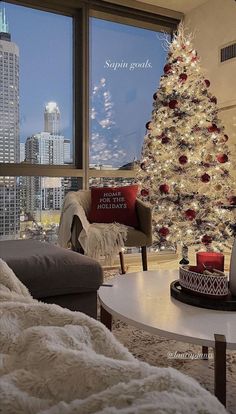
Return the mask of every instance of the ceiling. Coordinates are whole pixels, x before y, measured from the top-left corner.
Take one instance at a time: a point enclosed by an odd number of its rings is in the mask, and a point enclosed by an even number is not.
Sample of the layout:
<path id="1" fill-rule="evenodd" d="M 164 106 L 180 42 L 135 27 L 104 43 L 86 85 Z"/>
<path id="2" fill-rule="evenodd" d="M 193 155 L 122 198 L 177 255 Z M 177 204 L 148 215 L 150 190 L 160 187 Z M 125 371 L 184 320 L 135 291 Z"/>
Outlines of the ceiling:
<path id="1" fill-rule="evenodd" d="M 143 3 L 149 4 L 160 7 L 180 12 L 184 13 L 184 14 L 199 6 L 209 0 L 137 0 L 138 2 Z"/>
<path id="2" fill-rule="evenodd" d="M 196 7 L 200 6 L 202 4 L 207 2 L 209 0 L 104 0 L 112 3 L 116 3 L 121 4 L 125 6 L 135 6 L 135 3 L 140 5 L 142 4 L 160 7 L 163 9 L 167 9 L 172 10 L 176 12 L 183 13 L 187 13 Z"/>

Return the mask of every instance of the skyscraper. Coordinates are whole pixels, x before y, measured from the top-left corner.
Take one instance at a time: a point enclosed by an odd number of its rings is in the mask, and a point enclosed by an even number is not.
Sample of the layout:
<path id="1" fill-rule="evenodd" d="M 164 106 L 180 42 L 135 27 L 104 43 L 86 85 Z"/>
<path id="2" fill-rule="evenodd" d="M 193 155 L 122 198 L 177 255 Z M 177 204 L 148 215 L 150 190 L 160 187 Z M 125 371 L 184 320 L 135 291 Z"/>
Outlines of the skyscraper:
<path id="1" fill-rule="evenodd" d="M 33 135 L 27 138 L 25 145 L 25 161 L 32 164 L 59 165 L 63 165 L 66 158 L 69 162 L 70 142 L 60 135 L 60 111 L 56 102 L 50 102 L 46 104 L 44 112 L 44 131 Z M 64 189 L 62 178 L 38 177 L 26 177 L 25 181 L 27 190 L 27 194 L 25 202 L 25 208 L 27 213 L 29 213 L 38 220 L 40 220 L 42 210 L 60 210 L 63 202 Z"/>
<path id="2" fill-rule="evenodd" d="M 0 102 L 0 162 L 5 163 L 18 163 L 20 158 L 19 144 L 19 50 L 17 45 L 11 41 L 11 36 L 5 14 L 5 8 L 0 9 Z M 17 177 L 0 177 L 0 238 L 14 238 L 18 236 L 20 223 L 19 212 L 20 207 L 19 200 L 19 186 Z"/>
<path id="3" fill-rule="evenodd" d="M 55 135 L 59 135 L 60 133 L 60 111 L 58 106 L 56 102 L 51 102 L 46 103 L 44 114 L 44 132 L 48 132 L 51 134 Z"/>

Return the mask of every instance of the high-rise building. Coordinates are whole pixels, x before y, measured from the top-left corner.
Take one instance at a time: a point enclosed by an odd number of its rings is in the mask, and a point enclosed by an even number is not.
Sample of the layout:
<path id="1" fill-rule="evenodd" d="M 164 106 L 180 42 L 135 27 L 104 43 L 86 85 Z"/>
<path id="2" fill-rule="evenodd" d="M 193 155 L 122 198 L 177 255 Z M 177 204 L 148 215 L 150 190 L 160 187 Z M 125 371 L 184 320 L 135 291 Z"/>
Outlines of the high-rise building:
<path id="1" fill-rule="evenodd" d="M 70 160 L 70 141 L 65 140 L 64 136 L 59 134 L 60 126 L 60 113 L 59 108 L 56 102 L 49 102 L 46 106 L 44 112 L 44 127 L 45 131 L 35 134 L 27 138 L 25 145 L 25 161 L 31 164 L 62 165 Z M 25 181 L 27 190 L 27 194 L 25 202 L 25 211 L 38 220 L 40 220 L 42 210 L 60 210 L 62 206 L 64 193 L 63 180 L 62 178 L 39 177 L 26 177 Z"/>
<path id="2" fill-rule="evenodd" d="M 35 164 L 58 165 L 64 165 L 64 136 L 52 134 L 48 132 L 41 132 L 31 136 L 27 138 L 25 145 L 25 150 L 26 160 L 28 163 Z"/>
<path id="3" fill-rule="evenodd" d="M 0 163 L 18 163 L 20 158 L 19 141 L 19 50 L 17 45 L 11 41 L 11 34 L 10 34 L 4 8 L 0 10 L 0 102 Z M 17 238 L 19 233 L 20 222 L 19 183 L 17 177 L 0 177 L 0 238 Z"/>
<path id="4" fill-rule="evenodd" d="M 60 111 L 58 106 L 56 102 L 48 102 L 45 107 L 44 116 L 44 131 L 50 133 L 54 135 L 59 135 L 60 133 Z"/>

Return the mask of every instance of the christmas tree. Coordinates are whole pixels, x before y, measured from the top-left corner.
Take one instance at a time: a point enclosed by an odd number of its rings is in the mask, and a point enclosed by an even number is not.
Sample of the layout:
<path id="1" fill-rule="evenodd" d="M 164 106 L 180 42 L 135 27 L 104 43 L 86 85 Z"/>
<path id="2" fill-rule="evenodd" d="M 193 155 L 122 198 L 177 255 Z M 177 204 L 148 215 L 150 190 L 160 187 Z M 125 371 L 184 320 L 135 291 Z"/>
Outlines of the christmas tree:
<path id="1" fill-rule="evenodd" d="M 187 245 L 199 244 L 213 250 L 222 250 L 232 236 L 230 225 L 234 222 L 232 211 L 221 206 L 236 204 L 236 199 L 233 187 L 233 180 L 230 174 L 230 153 L 227 143 L 228 139 L 217 113 L 217 99 L 209 91 L 210 81 L 206 79 L 200 68 L 199 58 L 191 43 L 192 39 L 191 35 L 186 35 L 181 24 L 173 39 L 172 44 L 168 44 L 169 50 L 159 88 L 153 96 L 153 103 L 152 120 L 146 123 L 147 133 L 144 140 L 140 162 L 137 167 L 137 180 L 140 185 L 140 198 L 153 206 L 153 232 L 156 245 L 163 247 L 180 243 Z"/>
<path id="2" fill-rule="evenodd" d="M 106 81 L 103 77 L 97 86 L 95 85 L 92 92 L 91 103 L 91 110 L 90 117 L 91 121 L 90 125 L 91 129 L 90 154 L 90 163 L 100 167 L 104 165 L 111 164 L 113 167 L 120 166 L 125 158 L 126 152 L 119 147 L 119 132 L 114 120 L 113 105 L 110 93 L 106 86 Z"/>

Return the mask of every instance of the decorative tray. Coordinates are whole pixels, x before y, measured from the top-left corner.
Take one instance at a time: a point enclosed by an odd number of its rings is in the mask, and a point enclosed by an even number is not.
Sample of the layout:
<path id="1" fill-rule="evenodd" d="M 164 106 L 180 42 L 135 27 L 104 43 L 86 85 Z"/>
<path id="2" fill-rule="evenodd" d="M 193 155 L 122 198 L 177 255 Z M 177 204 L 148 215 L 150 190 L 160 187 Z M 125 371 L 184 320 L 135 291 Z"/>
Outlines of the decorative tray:
<path id="1" fill-rule="evenodd" d="M 214 274 L 208 271 L 208 274 L 200 273 L 196 272 L 197 266 L 181 266 L 179 269 L 179 282 L 183 289 L 193 294 L 205 296 L 212 298 L 220 299 L 226 297 L 229 291 L 228 288 L 228 280 L 227 276 L 223 273 L 219 274 Z"/>
<path id="2" fill-rule="evenodd" d="M 236 296 L 232 296 L 231 293 L 221 299 L 217 298 L 213 298 L 201 296 L 187 292 L 180 286 L 179 280 L 176 280 L 171 283 L 170 288 L 170 292 L 172 297 L 182 302 L 193 306 L 210 309 L 216 310 L 227 311 L 236 311 Z"/>

